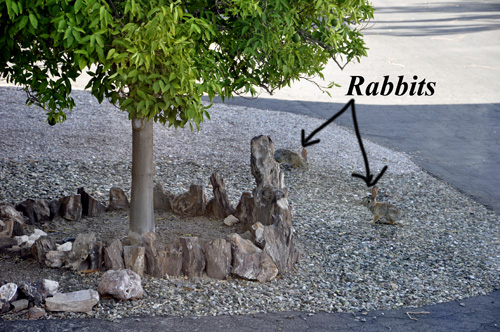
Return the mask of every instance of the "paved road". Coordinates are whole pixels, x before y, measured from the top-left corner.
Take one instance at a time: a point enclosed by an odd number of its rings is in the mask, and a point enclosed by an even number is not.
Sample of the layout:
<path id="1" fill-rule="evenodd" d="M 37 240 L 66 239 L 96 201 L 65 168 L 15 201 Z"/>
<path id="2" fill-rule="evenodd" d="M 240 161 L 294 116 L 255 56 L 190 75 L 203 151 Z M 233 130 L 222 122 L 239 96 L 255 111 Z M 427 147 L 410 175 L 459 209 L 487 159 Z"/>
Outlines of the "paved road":
<path id="1" fill-rule="evenodd" d="M 345 95 L 352 75 L 362 75 L 367 82 L 382 81 L 384 75 L 389 75 L 393 81 L 401 74 L 411 81 L 413 75 L 436 83 L 436 93 L 431 97 L 356 96 L 359 126 L 364 136 L 384 145 L 409 153 L 423 168 L 500 213 L 500 173 L 497 166 L 500 160 L 500 4 L 496 1 L 458 1 L 442 0 L 438 2 L 380 0 L 373 3 L 377 10 L 375 24 L 365 31 L 367 43 L 370 48 L 369 57 L 360 64 L 348 66 L 342 73 L 332 65 L 327 68 L 326 77 L 340 82 L 344 86 L 334 91 L 334 102 L 325 95 L 319 94 L 313 85 L 301 82 L 272 96 L 263 96 L 253 101 L 237 98 L 231 103 L 266 109 L 288 111 L 327 119 L 353 97 Z M 148 317 L 121 320 L 114 323 L 99 320 L 27 321 L 5 322 L 0 320 L 0 331 L 190 331 L 428 331 L 500 331 L 500 290 L 488 295 L 420 308 L 369 312 L 365 315 L 336 314 L 278 313 L 249 316 L 229 316 L 204 318 Z M 351 127 L 350 117 L 340 117 L 336 122 Z"/>

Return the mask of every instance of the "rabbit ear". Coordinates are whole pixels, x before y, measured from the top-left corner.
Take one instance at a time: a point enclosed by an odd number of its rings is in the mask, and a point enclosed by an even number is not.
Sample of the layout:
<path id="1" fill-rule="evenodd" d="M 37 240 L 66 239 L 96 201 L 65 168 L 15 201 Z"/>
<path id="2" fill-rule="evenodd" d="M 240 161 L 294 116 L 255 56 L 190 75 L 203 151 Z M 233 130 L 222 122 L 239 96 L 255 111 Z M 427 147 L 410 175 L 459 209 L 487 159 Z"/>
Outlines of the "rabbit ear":
<path id="1" fill-rule="evenodd" d="M 303 148 L 301 154 L 303 158 L 303 159 L 307 161 L 307 152 L 305 148 Z"/>
<path id="2" fill-rule="evenodd" d="M 378 189 L 375 185 L 372 189 L 372 195 L 374 199 L 375 199 L 377 195 Z"/>

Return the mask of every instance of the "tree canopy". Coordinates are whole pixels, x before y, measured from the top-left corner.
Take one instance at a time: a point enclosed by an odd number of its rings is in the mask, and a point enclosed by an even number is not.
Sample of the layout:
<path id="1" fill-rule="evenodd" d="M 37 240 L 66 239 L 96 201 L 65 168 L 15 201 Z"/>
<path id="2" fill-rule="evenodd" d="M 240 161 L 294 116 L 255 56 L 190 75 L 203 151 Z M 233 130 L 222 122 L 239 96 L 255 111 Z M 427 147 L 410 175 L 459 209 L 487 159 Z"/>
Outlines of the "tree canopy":
<path id="1" fill-rule="evenodd" d="M 373 15 L 373 9 L 366 0 L 92 0 L 0 0 L 0 68 L 2 77 L 25 88 L 28 102 L 46 108 L 49 123 L 61 122 L 66 118 L 65 110 L 74 107 L 74 100 L 70 97 L 71 81 L 87 69 L 91 77 L 88 87 L 99 102 L 106 98 L 121 109 L 129 113 L 129 117 L 153 119 L 164 124 L 183 127 L 187 123 L 198 126 L 208 114 L 200 99 L 205 94 L 212 98 L 216 95 L 226 98 L 240 92 L 255 94 L 258 87 L 271 93 L 302 77 L 321 76 L 325 65 L 332 57 L 340 67 L 367 54 L 360 29 Z"/>

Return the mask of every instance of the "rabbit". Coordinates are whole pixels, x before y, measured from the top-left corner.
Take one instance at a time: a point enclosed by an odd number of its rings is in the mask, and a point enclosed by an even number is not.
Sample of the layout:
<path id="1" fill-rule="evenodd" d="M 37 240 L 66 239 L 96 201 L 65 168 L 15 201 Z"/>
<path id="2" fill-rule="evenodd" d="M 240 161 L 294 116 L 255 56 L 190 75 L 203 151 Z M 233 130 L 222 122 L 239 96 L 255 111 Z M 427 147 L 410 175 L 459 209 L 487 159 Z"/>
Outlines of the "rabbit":
<path id="1" fill-rule="evenodd" d="M 384 219 L 388 220 L 390 224 L 394 225 L 396 220 L 400 218 L 401 212 L 399 208 L 390 203 L 386 202 L 377 202 L 376 198 L 378 189 L 375 185 L 372 189 L 372 196 L 365 197 L 362 201 L 362 205 L 366 206 L 374 216 L 373 223 L 375 223 L 380 219 Z"/>
<path id="2" fill-rule="evenodd" d="M 296 168 L 301 168 L 308 169 L 309 165 L 307 161 L 307 152 L 305 148 L 303 148 L 301 153 L 302 157 L 298 154 L 292 151 L 284 149 L 279 149 L 274 152 L 274 158 L 278 163 L 283 164 L 286 168 L 286 166 Z"/>

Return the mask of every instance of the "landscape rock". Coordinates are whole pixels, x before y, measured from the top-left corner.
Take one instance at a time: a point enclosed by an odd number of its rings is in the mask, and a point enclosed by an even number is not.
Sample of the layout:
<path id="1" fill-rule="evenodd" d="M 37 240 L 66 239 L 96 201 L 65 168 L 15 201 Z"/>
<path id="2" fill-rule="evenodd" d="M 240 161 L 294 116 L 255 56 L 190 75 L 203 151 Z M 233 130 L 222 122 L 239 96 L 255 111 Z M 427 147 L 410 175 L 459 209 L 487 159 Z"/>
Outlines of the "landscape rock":
<path id="1" fill-rule="evenodd" d="M 119 300 L 125 301 L 132 299 L 138 299 L 143 297 L 144 293 L 141 283 L 141 277 L 133 271 L 126 269 L 120 270 L 112 270 L 106 271 L 103 275 L 98 287 L 98 291 L 101 296 L 110 295 Z"/>
<path id="2" fill-rule="evenodd" d="M 28 199 L 16 205 L 16 210 L 21 211 L 28 221 L 28 224 L 33 225 L 50 219 L 50 212 L 49 205 L 42 199 L 38 200 Z"/>
<path id="3" fill-rule="evenodd" d="M 276 265 L 280 273 L 282 274 L 294 269 L 294 265 L 299 262 L 299 253 L 294 244 L 293 237 L 293 230 L 291 226 L 286 223 L 280 218 L 277 222 L 269 226 L 265 226 L 259 223 L 255 223 L 255 240 L 271 258 Z"/>
<path id="4" fill-rule="evenodd" d="M 50 214 L 49 220 L 53 220 L 55 217 L 60 216 L 61 203 L 59 199 L 53 199 L 48 203 Z"/>
<path id="5" fill-rule="evenodd" d="M 90 289 L 86 290 L 82 290 L 74 292 L 66 293 L 57 293 L 52 297 L 46 298 L 45 302 L 46 304 L 46 309 L 50 311 L 77 312 L 87 313 L 91 311 L 94 306 L 99 302 L 99 296 L 97 291 Z"/>
<path id="6" fill-rule="evenodd" d="M 14 312 L 18 312 L 22 310 L 27 309 L 29 305 L 29 301 L 26 299 L 21 299 L 19 300 L 18 300 L 11 302 L 12 307 L 13 307 L 12 311 Z"/>
<path id="7" fill-rule="evenodd" d="M 154 209 L 157 210 L 166 211 L 170 211 L 171 209 L 171 201 L 173 200 L 174 196 L 174 195 L 169 192 L 165 189 L 165 183 L 163 182 L 159 182 L 155 184 L 153 191 L 153 201 Z"/>
<path id="8" fill-rule="evenodd" d="M 25 234 L 24 228 L 25 226 L 25 222 L 22 214 L 18 211 L 12 206 L 8 205 L 0 205 L 0 220 L 3 220 L 5 229 L 5 232 L 9 234 L 9 236 L 21 236 Z"/>
<path id="9" fill-rule="evenodd" d="M 165 250 L 161 250 L 157 248 L 156 240 L 156 236 L 153 232 L 149 232 L 142 235 L 143 245 L 145 249 L 146 261 L 146 273 L 154 277 L 162 278 L 166 275 L 166 271 L 167 261 L 166 254 Z"/>
<path id="10" fill-rule="evenodd" d="M 198 185 L 192 184 L 188 192 L 179 195 L 174 198 L 171 203 L 171 207 L 173 212 L 179 215 L 192 217 L 197 216 L 201 216 L 205 214 L 206 208 L 206 197 L 202 185 Z"/>
<path id="11" fill-rule="evenodd" d="M 32 302 L 33 302 L 35 306 L 39 306 L 42 304 L 45 299 L 47 295 L 47 293 L 40 282 L 38 282 L 22 281 L 19 286 L 19 290 L 24 296 L 26 298 Z"/>
<path id="12" fill-rule="evenodd" d="M 33 320 L 39 319 L 45 316 L 46 314 L 46 310 L 40 307 L 33 307 L 29 309 L 28 315 L 28 319 Z"/>
<path id="13" fill-rule="evenodd" d="M 242 223 L 244 231 L 249 231 L 254 223 L 255 223 L 253 215 L 255 206 L 254 199 L 250 192 L 243 192 L 235 212 L 235 217 Z"/>
<path id="14" fill-rule="evenodd" d="M 65 252 L 67 251 L 71 251 L 73 244 L 72 242 L 64 242 L 66 243 L 60 244 L 60 245 L 56 243 L 57 249 L 57 251 L 61 251 Z"/>
<path id="15" fill-rule="evenodd" d="M 0 288 L 0 299 L 6 300 L 7 302 L 11 302 L 16 300 L 18 295 L 18 286 L 14 283 L 9 283 L 2 285 Z"/>
<path id="16" fill-rule="evenodd" d="M 141 278 L 144 274 L 146 262 L 145 261 L 145 248 L 141 246 L 124 246 L 123 248 L 124 264 L 125 268 L 136 272 Z"/>
<path id="17" fill-rule="evenodd" d="M 8 301 L 4 299 L 0 298 L 0 315 L 1 313 L 5 313 L 9 311 L 10 311 L 11 303 Z"/>
<path id="18" fill-rule="evenodd" d="M 53 280 L 47 279 L 43 279 L 41 283 L 42 285 L 42 287 L 47 295 L 47 296 L 51 296 L 55 295 L 58 291 L 59 287 L 59 282 Z"/>
<path id="19" fill-rule="evenodd" d="M 23 236 L 16 236 L 13 238 L 17 241 L 17 245 L 20 246 L 27 242 L 29 239 L 30 238 L 26 235 L 21 235 Z"/>
<path id="20" fill-rule="evenodd" d="M 202 247 L 199 241 L 198 237 L 180 237 L 180 241 L 182 248 L 183 260 L 182 271 L 186 277 L 190 278 L 197 277 L 201 277 L 205 269 L 206 265 L 206 260 L 204 252 Z"/>
<path id="21" fill-rule="evenodd" d="M 24 224 L 24 219 L 22 214 L 18 211 L 13 206 L 4 204 L 5 205 L 0 205 L 0 220 L 10 220 L 8 219 L 14 220 L 22 224 Z"/>
<path id="22" fill-rule="evenodd" d="M 4 251 L 4 249 L 10 248 L 15 245 L 17 245 L 17 241 L 13 238 L 7 235 L 1 234 L 0 235 L 0 252 L 3 251 Z"/>
<path id="23" fill-rule="evenodd" d="M 124 191 L 121 189 L 117 187 L 113 187 L 111 188 L 110 189 L 110 197 L 108 209 L 113 210 L 117 210 L 128 209 L 130 208 L 130 204 L 128 199 Z"/>
<path id="24" fill-rule="evenodd" d="M 210 201 L 207 208 L 208 214 L 216 218 L 223 219 L 230 215 L 234 214 L 235 210 L 231 205 L 228 198 L 226 190 L 224 181 L 222 177 L 218 172 L 214 172 L 210 177 L 210 181 L 212 185 L 213 189 L 214 198 Z"/>
<path id="25" fill-rule="evenodd" d="M 59 268 L 63 266 L 68 252 L 56 250 L 54 251 L 48 251 L 45 256 L 45 258 L 43 262 L 47 267 L 55 268 Z"/>
<path id="26" fill-rule="evenodd" d="M 231 273 L 240 277 L 251 280 L 257 280 L 261 282 L 266 282 L 274 279 L 278 274 L 278 270 L 276 266 L 272 261 L 268 254 L 256 246 L 250 241 L 242 238 L 239 234 L 234 233 L 227 236 L 227 240 L 232 244 L 232 268 Z"/>
<path id="27" fill-rule="evenodd" d="M 82 187 L 77 190 L 77 192 L 81 197 L 82 211 L 82 215 L 92 217 L 98 216 L 106 211 L 106 206 L 105 206 L 90 195 L 85 191 L 83 187 Z"/>
<path id="28" fill-rule="evenodd" d="M 252 138 L 251 143 L 251 171 L 256 181 L 257 187 L 269 186 L 273 188 L 283 188 L 283 183 L 280 174 L 281 173 L 279 165 L 274 158 L 274 145 L 272 139 L 268 136 L 263 135 Z"/>
<path id="29" fill-rule="evenodd" d="M 47 253 L 51 251 L 56 251 L 57 249 L 55 241 L 52 237 L 44 236 L 38 238 L 31 247 L 31 251 L 34 258 L 40 263 L 44 264 L 46 260 Z"/>
<path id="30" fill-rule="evenodd" d="M 232 215 L 228 215 L 224 220 L 224 224 L 230 227 L 234 226 L 235 224 L 239 222 L 238 218 Z"/>
<path id="31" fill-rule="evenodd" d="M 47 233 L 39 229 L 34 229 L 34 233 L 28 236 L 28 241 L 35 241 L 39 239 L 39 238 L 43 236 L 47 236 Z"/>
<path id="32" fill-rule="evenodd" d="M 79 221 L 82 216 L 82 211 L 81 196 L 77 194 L 76 195 L 72 195 L 60 198 L 60 202 L 61 204 L 60 209 L 60 213 L 63 218 L 70 221 Z"/>
<path id="33" fill-rule="evenodd" d="M 182 276 L 183 257 L 183 253 L 182 246 L 179 240 L 175 241 L 177 242 L 166 244 L 165 249 L 166 262 L 165 271 L 167 275 L 174 277 Z"/>
<path id="34" fill-rule="evenodd" d="M 96 239 L 95 233 L 83 234 L 78 234 L 73 244 L 72 248 L 68 253 L 66 259 L 66 267 L 68 267 L 75 271 L 92 270 L 101 269 L 103 260 L 102 259 L 102 243 Z"/>
<path id="35" fill-rule="evenodd" d="M 123 247 L 121 242 L 119 239 L 115 239 L 109 246 L 104 249 L 104 262 L 106 270 L 119 270 L 125 268 L 123 257 Z"/>
<path id="36" fill-rule="evenodd" d="M 231 244 L 224 239 L 215 239 L 205 244 L 206 268 L 206 272 L 208 277 L 222 280 L 227 279 L 231 271 L 232 254 L 231 253 Z"/>

